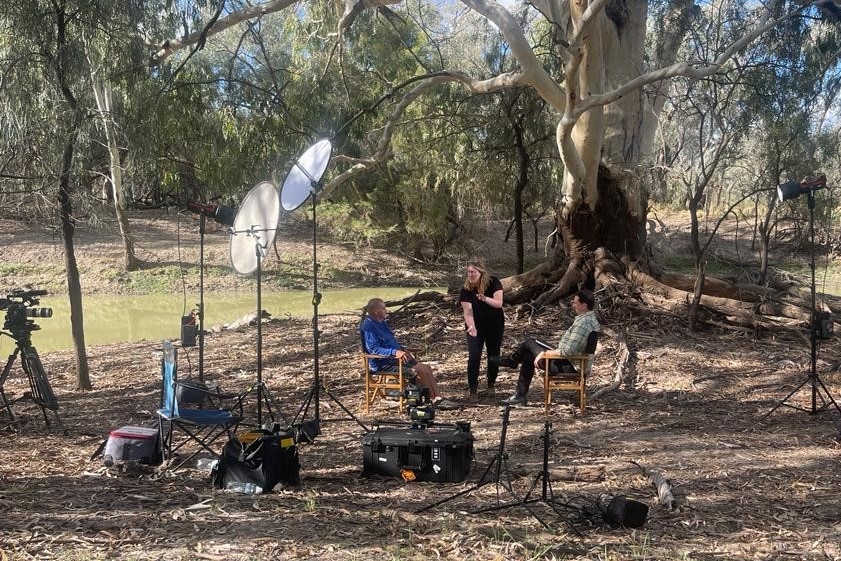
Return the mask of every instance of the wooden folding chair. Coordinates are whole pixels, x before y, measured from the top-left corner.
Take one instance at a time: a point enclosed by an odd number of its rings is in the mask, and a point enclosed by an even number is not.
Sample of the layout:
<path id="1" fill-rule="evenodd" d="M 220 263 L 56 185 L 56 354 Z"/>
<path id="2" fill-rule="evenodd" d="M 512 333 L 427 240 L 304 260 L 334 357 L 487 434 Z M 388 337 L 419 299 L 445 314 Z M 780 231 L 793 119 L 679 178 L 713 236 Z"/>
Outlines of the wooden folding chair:
<path id="1" fill-rule="evenodd" d="M 406 379 L 404 375 L 404 361 L 390 356 L 371 354 L 363 351 L 361 355 L 362 359 L 365 382 L 365 410 L 366 414 L 370 412 L 370 406 L 378 400 L 388 397 L 389 392 L 397 392 L 399 401 L 400 411 L 404 406 L 404 397 L 403 392 L 406 386 Z M 375 372 L 370 369 L 369 360 L 377 358 L 395 358 L 397 365 L 394 369 L 386 371 L 379 371 Z"/>
<path id="2" fill-rule="evenodd" d="M 584 354 L 566 356 L 555 350 L 544 351 L 544 398 L 545 412 L 548 416 L 553 391 L 573 391 L 578 393 L 580 412 L 584 413 L 586 401 L 586 379 L 592 368 L 593 358 L 600 333 L 595 330 L 589 334 Z M 552 362 L 566 360 L 573 364 L 575 372 L 552 372 Z"/>

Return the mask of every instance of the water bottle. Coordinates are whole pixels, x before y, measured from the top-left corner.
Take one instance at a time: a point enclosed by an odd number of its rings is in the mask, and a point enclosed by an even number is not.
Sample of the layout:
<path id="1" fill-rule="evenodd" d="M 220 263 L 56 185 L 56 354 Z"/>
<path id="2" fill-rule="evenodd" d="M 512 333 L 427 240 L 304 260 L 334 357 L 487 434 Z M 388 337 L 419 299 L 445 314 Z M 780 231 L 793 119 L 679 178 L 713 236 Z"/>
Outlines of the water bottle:
<path id="1" fill-rule="evenodd" d="M 199 458 L 196 463 L 196 468 L 199 469 L 213 471 L 218 464 L 218 459 L 210 458 Z"/>
<path id="2" fill-rule="evenodd" d="M 227 491 L 245 494 L 259 494 L 263 491 L 262 487 L 252 482 L 238 482 L 232 481 L 227 483 L 225 488 Z"/>

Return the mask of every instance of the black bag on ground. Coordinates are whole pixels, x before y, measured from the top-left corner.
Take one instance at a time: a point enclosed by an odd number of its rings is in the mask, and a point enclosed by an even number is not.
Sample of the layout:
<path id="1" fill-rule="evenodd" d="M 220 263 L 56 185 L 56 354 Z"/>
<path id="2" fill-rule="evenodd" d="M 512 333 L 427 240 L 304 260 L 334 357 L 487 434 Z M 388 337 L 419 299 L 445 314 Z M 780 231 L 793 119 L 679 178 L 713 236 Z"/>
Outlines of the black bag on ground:
<path id="1" fill-rule="evenodd" d="M 298 485 L 300 481 L 300 464 L 297 448 L 291 435 L 286 433 L 276 434 L 266 431 L 251 431 L 239 437 L 228 439 L 217 464 L 211 473 L 212 484 L 218 488 L 228 488 L 229 485 L 241 483 L 253 483 L 259 486 L 264 493 L 271 492 L 278 483 L 284 483 L 290 485 Z"/>

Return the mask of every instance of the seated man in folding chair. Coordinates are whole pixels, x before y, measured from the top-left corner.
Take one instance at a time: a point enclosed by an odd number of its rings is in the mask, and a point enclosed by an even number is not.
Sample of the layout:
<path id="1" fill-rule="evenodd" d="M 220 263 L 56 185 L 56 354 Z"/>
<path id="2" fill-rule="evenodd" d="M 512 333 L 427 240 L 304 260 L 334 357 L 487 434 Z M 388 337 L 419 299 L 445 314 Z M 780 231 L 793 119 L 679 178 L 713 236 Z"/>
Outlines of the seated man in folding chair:
<path id="1" fill-rule="evenodd" d="M 386 321 L 387 311 L 384 301 L 379 298 L 372 298 L 365 307 L 366 316 L 363 321 L 360 328 L 366 352 L 393 358 L 369 358 L 369 367 L 372 372 L 386 371 L 397 367 L 397 360 L 403 360 L 411 375 L 416 376 L 418 387 L 428 390 L 430 399 L 435 407 L 443 410 L 459 408 L 457 404 L 442 397 L 436 385 L 432 369 L 429 365 L 420 362 L 407 350 L 400 345 Z"/>
<path id="2" fill-rule="evenodd" d="M 571 304 L 575 317 L 573 323 L 560 339 L 556 350 L 563 355 L 576 355 L 585 353 L 589 333 L 601 330 L 594 312 L 595 302 L 593 293 L 586 289 L 580 289 L 574 296 Z M 495 362 L 501 366 L 511 368 L 521 367 L 515 394 L 502 402 L 514 405 L 525 405 L 527 395 L 536 367 L 539 367 L 545 351 L 550 350 L 549 346 L 532 338 L 527 338 L 512 355 L 498 357 L 490 357 L 489 361 Z M 573 366 L 569 361 L 558 360 L 553 362 L 553 367 L 557 367 L 559 372 L 575 372 Z"/>

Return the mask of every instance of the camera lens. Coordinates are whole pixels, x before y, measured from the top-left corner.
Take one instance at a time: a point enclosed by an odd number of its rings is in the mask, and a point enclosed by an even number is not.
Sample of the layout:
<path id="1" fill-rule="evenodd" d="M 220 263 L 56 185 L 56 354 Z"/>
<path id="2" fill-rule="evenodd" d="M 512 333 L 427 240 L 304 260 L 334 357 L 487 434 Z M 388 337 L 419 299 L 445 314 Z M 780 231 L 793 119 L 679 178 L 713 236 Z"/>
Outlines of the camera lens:
<path id="1" fill-rule="evenodd" d="M 52 308 L 28 308 L 26 311 L 26 316 L 29 317 L 50 318 L 53 314 Z"/>

